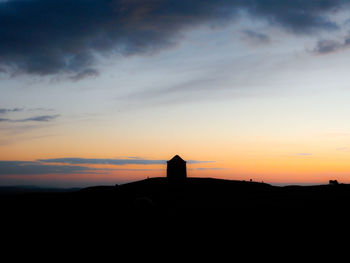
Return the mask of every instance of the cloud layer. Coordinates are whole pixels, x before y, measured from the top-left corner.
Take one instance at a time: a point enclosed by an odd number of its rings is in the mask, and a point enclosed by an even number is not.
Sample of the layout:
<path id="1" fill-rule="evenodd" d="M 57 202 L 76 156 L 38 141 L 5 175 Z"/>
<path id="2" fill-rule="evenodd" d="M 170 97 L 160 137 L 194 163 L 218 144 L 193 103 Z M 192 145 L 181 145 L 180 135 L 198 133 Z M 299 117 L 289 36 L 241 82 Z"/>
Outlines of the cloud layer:
<path id="1" fill-rule="evenodd" d="M 13 112 L 19 112 L 23 111 L 23 108 L 0 108 L 0 114 L 5 114 Z"/>
<path id="2" fill-rule="evenodd" d="M 106 159 L 72 158 L 65 158 L 47 159 L 43 159 L 37 160 L 44 163 L 49 163 L 74 164 L 91 164 L 124 165 L 128 165 L 132 164 L 139 165 L 166 164 L 166 160 L 140 159 L 142 158 L 132 157 L 134 158 L 120 159 Z M 193 160 L 189 160 L 186 162 L 191 164 L 204 163 L 210 163 L 214 161 L 203 161 Z"/>
<path id="3" fill-rule="evenodd" d="M 311 156 L 314 154 L 310 153 L 296 153 L 297 156 Z"/>
<path id="4" fill-rule="evenodd" d="M 269 36 L 265 34 L 260 32 L 256 32 L 251 30 L 243 30 L 242 33 L 244 36 L 244 38 L 253 43 L 257 43 L 258 44 L 262 43 L 262 44 L 270 42 L 270 40 Z"/>
<path id="5" fill-rule="evenodd" d="M 319 40 L 314 50 L 315 53 L 320 54 L 327 54 L 336 52 L 341 50 L 346 49 L 350 47 L 350 35 L 348 35 L 342 40 L 335 40 L 327 39 Z"/>
<path id="6" fill-rule="evenodd" d="M 329 14 L 339 8 L 345 8 L 349 1 L 345 0 L 324 0 L 320 1 L 286 0 L 281 1 L 269 0 L 189 0 L 185 1 L 165 0 L 147 0 L 143 1 L 129 0 L 37 0 L 0 2 L 0 72 L 7 72 L 11 74 L 26 73 L 39 75 L 68 74 L 73 81 L 89 76 L 95 76 L 99 73 L 95 67 L 95 55 L 107 55 L 116 54 L 129 55 L 151 53 L 172 46 L 178 42 L 177 36 L 184 30 L 200 24 L 218 23 L 223 24 L 234 20 L 242 10 L 250 16 L 265 20 L 271 24 L 282 28 L 293 33 L 310 33 L 320 30 L 333 30 L 338 28 L 337 24 L 329 19 Z M 256 37 L 262 36 L 258 31 Z"/>
<path id="7" fill-rule="evenodd" d="M 38 162 L 20 161 L 0 161 L 0 175 L 30 175 L 53 174 L 72 174 L 81 173 L 96 172 L 102 169 L 99 169 L 79 166 L 65 165 L 46 165 Z"/>
<path id="8" fill-rule="evenodd" d="M 61 115 L 55 114 L 57 115 L 46 115 L 30 117 L 22 119 L 14 119 L 4 118 L 0 118 L 0 122 L 10 122 L 14 123 L 29 122 L 48 122 L 53 120 L 59 117 Z"/>
<path id="9" fill-rule="evenodd" d="M 59 158 L 57 159 L 45 159 L 34 161 L 0 161 L 0 175 L 31 175 L 54 174 L 70 174 L 93 173 L 104 173 L 112 171 L 159 171 L 159 169 L 121 169 L 99 168 L 95 168 L 84 166 L 89 164 L 106 165 L 127 165 L 131 164 L 142 165 L 159 164 L 163 165 L 166 164 L 166 160 L 156 160 L 135 158 L 121 159 L 95 159 L 73 158 Z M 212 161 L 201 161 L 189 160 L 188 163 L 208 163 Z"/>

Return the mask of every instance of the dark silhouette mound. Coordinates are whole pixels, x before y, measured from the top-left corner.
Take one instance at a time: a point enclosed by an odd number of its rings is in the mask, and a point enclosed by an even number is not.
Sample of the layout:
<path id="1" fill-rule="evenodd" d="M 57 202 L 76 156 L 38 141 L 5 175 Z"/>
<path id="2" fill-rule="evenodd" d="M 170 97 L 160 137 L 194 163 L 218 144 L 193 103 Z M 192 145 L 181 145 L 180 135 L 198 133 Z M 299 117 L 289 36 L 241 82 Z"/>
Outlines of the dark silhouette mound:
<path id="1" fill-rule="evenodd" d="M 269 221 L 278 218 L 289 221 L 296 219 L 295 223 L 300 219 L 317 218 L 317 222 L 334 218 L 341 218 L 347 213 L 350 202 L 350 185 L 344 184 L 334 184 L 314 186 L 294 186 L 278 187 L 264 183 L 204 178 L 188 178 L 181 184 L 175 183 L 167 178 L 151 178 L 118 186 L 100 186 L 68 191 L 27 191 L 11 189 L 9 195 L 9 188 L 0 188 L 0 197 L 4 218 L 11 220 L 21 218 L 26 218 L 26 220 L 41 221 L 43 216 L 54 221 L 59 220 L 62 225 L 69 218 L 71 223 L 83 219 L 84 222 L 101 220 L 105 223 L 115 223 L 119 221 L 133 219 L 137 215 L 140 221 L 142 217 L 181 218 L 188 220 L 192 218 L 233 220 L 231 222 L 244 222 L 248 220 L 256 219 Z"/>
<path id="2" fill-rule="evenodd" d="M 342 184 L 333 185 L 277 187 L 264 183 L 206 178 L 186 178 L 182 184 L 174 183 L 167 178 L 152 178 L 115 186 L 99 186 L 70 191 L 55 192 L 37 191 L 16 194 L 12 189 L 11 194 L 0 194 L 1 210 L 1 221 L 6 231 L 10 231 L 10 237 L 18 241 L 27 236 L 30 240 L 39 237 L 42 243 L 59 246 L 70 242 L 72 247 L 87 243 L 96 245 L 121 243 L 126 244 L 126 240 L 131 239 L 130 248 L 135 248 L 135 242 L 142 240 L 142 244 L 152 243 L 154 239 L 167 245 L 173 242 L 202 242 L 214 245 L 221 241 L 235 247 L 246 246 L 253 249 L 265 247 L 269 249 L 272 243 L 285 245 L 306 240 L 323 240 L 326 235 L 334 235 L 330 240 L 336 240 L 347 227 L 349 220 L 348 213 L 350 201 L 350 185 Z M 304 239 L 305 234 L 309 239 Z"/>

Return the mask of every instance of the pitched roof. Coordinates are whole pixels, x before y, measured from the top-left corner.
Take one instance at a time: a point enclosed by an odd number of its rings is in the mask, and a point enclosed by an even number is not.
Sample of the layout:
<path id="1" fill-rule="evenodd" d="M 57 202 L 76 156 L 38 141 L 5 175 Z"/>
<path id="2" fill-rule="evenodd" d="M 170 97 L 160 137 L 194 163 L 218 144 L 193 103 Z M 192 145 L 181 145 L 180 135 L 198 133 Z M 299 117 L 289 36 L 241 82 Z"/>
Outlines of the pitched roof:
<path id="1" fill-rule="evenodd" d="M 172 159 L 167 162 L 187 162 L 183 160 L 179 155 L 175 155 Z"/>

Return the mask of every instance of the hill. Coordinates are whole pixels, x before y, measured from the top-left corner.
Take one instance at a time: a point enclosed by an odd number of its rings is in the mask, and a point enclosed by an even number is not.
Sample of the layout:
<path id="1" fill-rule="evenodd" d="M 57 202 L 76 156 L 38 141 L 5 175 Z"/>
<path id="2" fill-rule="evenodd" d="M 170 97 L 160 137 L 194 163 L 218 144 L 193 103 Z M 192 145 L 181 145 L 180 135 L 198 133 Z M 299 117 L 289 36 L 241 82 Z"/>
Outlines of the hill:
<path id="1" fill-rule="evenodd" d="M 2 201 L 10 207 L 11 202 L 20 204 L 31 203 L 30 207 L 34 209 L 44 205 L 46 210 L 56 210 L 55 205 L 63 204 L 68 210 L 72 204 L 77 203 L 82 208 L 94 209 L 105 207 L 106 211 L 119 209 L 129 212 L 134 212 L 140 209 L 147 210 L 148 207 L 165 213 L 169 210 L 180 212 L 187 209 L 229 209 L 233 208 L 248 209 L 275 209 L 286 210 L 294 208 L 307 209 L 332 209 L 342 207 L 350 202 L 350 185 L 345 184 L 333 185 L 303 186 L 288 186 L 282 187 L 274 186 L 264 183 L 241 181 L 206 178 L 188 178 L 185 184 L 175 185 L 168 182 L 166 178 L 151 178 L 135 182 L 113 186 L 99 186 L 80 189 L 53 189 L 0 187 L 0 194 Z"/>
<path id="2" fill-rule="evenodd" d="M 323 227 L 334 224 L 338 226 L 346 225 L 348 221 L 348 209 L 350 202 L 350 185 L 345 184 L 333 185 L 303 186 L 293 186 L 279 187 L 263 183 L 206 178 L 188 178 L 183 185 L 173 185 L 165 178 L 151 178 L 145 180 L 114 186 L 102 186 L 90 187 L 74 191 L 58 191 L 50 192 L 46 191 L 5 195 L 0 195 L 3 214 L 2 218 L 7 224 L 19 226 L 23 229 L 39 229 L 54 225 L 57 231 L 66 231 L 70 230 L 76 233 L 84 232 L 85 230 L 108 233 L 112 230 L 119 231 L 127 226 L 138 227 L 162 226 L 166 230 L 170 225 L 196 227 L 201 224 L 206 225 L 206 229 L 211 228 L 241 226 L 236 231 L 264 226 L 264 229 L 285 229 L 307 229 L 307 231 L 320 225 Z"/>

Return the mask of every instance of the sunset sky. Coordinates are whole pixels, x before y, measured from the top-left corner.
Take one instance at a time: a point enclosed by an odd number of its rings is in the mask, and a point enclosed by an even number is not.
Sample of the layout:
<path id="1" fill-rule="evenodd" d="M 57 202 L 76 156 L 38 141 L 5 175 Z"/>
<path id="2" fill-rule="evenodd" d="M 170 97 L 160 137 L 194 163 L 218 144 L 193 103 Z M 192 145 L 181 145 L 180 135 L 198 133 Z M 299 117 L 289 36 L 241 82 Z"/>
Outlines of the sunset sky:
<path id="1" fill-rule="evenodd" d="M 188 176 L 261 181 L 272 184 L 313 184 L 328 183 L 329 178 L 350 184 L 350 1 L 342 0 L 104 0 L 0 0 L 0 185 L 31 185 L 57 187 L 79 187 L 104 184 L 118 184 L 151 177 L 165 176 L 166 162 L 176 154 L 188 160 Z"/>

